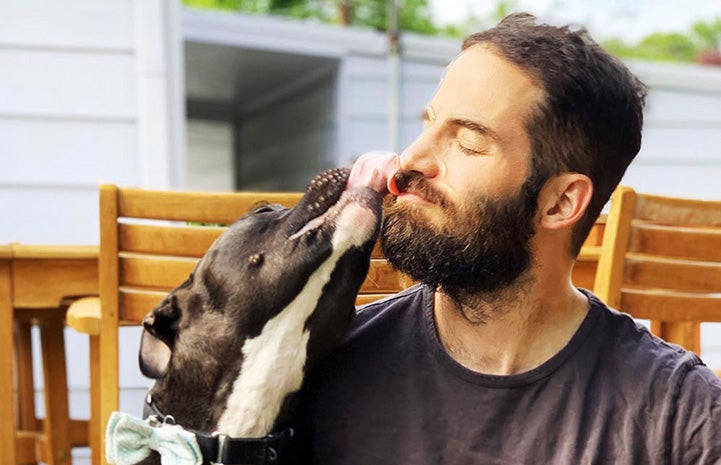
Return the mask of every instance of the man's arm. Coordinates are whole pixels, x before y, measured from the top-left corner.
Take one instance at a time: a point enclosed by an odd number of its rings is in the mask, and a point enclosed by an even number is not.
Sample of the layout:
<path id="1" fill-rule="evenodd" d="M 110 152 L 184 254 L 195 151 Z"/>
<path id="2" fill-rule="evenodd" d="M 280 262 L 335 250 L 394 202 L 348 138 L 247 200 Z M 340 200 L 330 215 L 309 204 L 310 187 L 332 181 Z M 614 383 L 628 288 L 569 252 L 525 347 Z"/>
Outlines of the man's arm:
<path id="1" fill-rule="evenodd" d="M 678 395 L 676 412 L 672 420 L 671 443 L 672 456 L 669 463 L 681 465 L 716 465 L 721 464 L 721 379 L 704 365 L 697 365 L 690 369 L 682 383 Z"/>

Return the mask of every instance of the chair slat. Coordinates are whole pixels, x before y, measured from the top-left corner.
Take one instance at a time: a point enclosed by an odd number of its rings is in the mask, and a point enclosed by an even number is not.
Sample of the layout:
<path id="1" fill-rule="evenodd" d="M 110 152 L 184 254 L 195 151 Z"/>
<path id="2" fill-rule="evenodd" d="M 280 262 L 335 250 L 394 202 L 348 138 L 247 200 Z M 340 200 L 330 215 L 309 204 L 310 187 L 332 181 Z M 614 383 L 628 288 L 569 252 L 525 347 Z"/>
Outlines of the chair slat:
<path id="1" fill-rule="evenodd" d="M 120 250 L 126 252 L 200 258 L 204 255 L 207 250 L 226 228 L 216 227 L 172 226 L 120 223 L 119 231 Z"/>
<path id="2" fill-rule="evenodd" d="M 199 260 L 187 258 L 150 256 L 140 255 L 128 255 L 121 255 L 120 264 L 120 276 L 122 286 L 168 291 L 176 287 L 186 280 Z M 408 281 L 399 273 L 384 259 L 371 260 L 368 276 L 361 287 L 361 293 L 393 293 L 405 288 Z"/>
<path id="3" fill-rule="evenodd" d="M 380 240 L 378 240 L 374 245 L 374 247 L 371 254 L 371 258 L 374 259 L 380 259 L 384 258 L 384 256 L 381 249 Z"/>
<path id="4" fill-rule="evenodd" d="M 629 241 L 628 252 L 640 252 L 678 258 L 705 261 L 721 261 L 721 228 L 695 228 L 648 224 L 635 224 L 632 228 L 631 236 Z M 683 236 L 683 240 L 678 239 Z"/>
<path id="5" fill-rule="evenodd" d="M 193 270 L 197 263 L 197 259 L 188 258 L 135 255 L 121 255 L 120 262 L 120 286 L 134 287 L 164 291 L 171 290 L 185 281 Z"/>
<path id="6" fill-rule="evenodd" d="M 624 272 L 624 278 L 625 286 L 665 289 L 679 291 L 706 292 L 713 292 L 721 289 L 721 263 L 691 261 L 662 258 L 644 255 L 629 255 L 626 260 Z"/>
<path id="7" fill-rule="evenodd" d="M 131 289 L 120 289 L 120 325 L 136 325 L 140 324 L 146 315 L 165 298 L 168 292 Z M 373 293 L 359 294 L 356 299 L 356 306 L 364 305 L 393 295 L 396 291 L 389 293 Z"/>
<path id="8" fill-rule="evenodd" d="M 698 294 L 687 292 L 679 292 L 660 290 L 646 290 L 624 289 L 621 298 L 621 310 L 636 318 L 658 320 L 666 322 L 721 322 L 721 294 Z"/>
<path id="9" fill-rule="evenodd" d="M 129 288 L 121 288 L 119 298 L 120 311 L 119 320 L 121 325 L 137 325 L 141 323 L 145 316 L 163 300 L 167 296 L 167 292 L 142 290 Z"/>
<path id="10" fill-rule="evenodd" d="M 574 286 L 587 289 L 591 289 L 593 288 L 597 265 L 595 261 L 579 261 L 576 262 L 572 271 L 572 281 Z"/>
<path id="11" fill-rule="evenodd" d="M 362 306 L 393 295 L 395 293 L 387 293 L 385 294 L 359 294 L 356 299 L 356 306 Z"/>
<path id="12" fill-rule="evenodd" d="M 680 224 L 690 226 L 721 226 L 721 201 L 711 201 L 668 197 L 644 194 L 636 200 L 634 218 L 664 224 Z"/>
<path id="13" fill-rule="evenodd" d="M 382 259 L 372 259 L 368 274 L 360 289 L 360 293 L 367 294 L 395 293 L 409 286 L 410 280 L 406 277 L 397 271 L 386 261 Z"/>
<path id="14" fill-rule="evenodd" d="M 288 207 L 294 206 L 301 197 L 301 193 L 269 193 L 249 192 L 227 193 L 157 191 L 139 189 L 121 189 L 119 193 L 119 209 L 118 213 L 120 217 L 186 221 L 208 223 L 231 224 L 247 213 L 258 204 L 267 203 L 279 204 Z"/>

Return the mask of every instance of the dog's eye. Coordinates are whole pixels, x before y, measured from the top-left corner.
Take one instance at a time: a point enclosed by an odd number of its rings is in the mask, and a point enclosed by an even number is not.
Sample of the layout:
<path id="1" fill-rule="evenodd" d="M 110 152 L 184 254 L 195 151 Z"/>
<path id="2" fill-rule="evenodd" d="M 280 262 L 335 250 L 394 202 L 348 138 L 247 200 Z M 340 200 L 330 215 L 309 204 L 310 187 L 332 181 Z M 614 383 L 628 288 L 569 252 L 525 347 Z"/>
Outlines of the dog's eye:
<path id="1" fill-rule="evenodd" d="M 264 260 L 264 255 L 261 253 L 256 253 L 249 256 L 248 259 L 249 264 L 254 267 L 258 267 L 262 265 Z"/>

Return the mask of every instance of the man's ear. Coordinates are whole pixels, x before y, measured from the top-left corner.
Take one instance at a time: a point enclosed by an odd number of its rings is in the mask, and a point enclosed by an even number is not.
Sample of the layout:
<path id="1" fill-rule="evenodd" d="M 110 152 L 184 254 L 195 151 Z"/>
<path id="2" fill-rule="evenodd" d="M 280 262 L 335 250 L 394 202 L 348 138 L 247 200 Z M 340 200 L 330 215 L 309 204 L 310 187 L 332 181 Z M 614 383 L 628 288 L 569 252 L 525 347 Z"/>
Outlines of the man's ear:
<path id="1" fill-rule="evenodd" d="M 162 378 L 167 372 L 177 332 L 177 323 L 181 314 L 175 306 L 172 293 L 144 318 L 143 323 L 144 329 L 141 338 L 139 354 L 139 364 L 141 372 L 146 376 L 153 379 Z"/>
<path id="2" fill-rule="evenodd" d="M 591 200 L 593 192 L 593 184 L 588 176 L 577 173 L 564 173 L 548 180 L 542 189 L 539 198 L 540 225 L 545 229 L 554 230 L 571 227 L 583 217 Z"/>

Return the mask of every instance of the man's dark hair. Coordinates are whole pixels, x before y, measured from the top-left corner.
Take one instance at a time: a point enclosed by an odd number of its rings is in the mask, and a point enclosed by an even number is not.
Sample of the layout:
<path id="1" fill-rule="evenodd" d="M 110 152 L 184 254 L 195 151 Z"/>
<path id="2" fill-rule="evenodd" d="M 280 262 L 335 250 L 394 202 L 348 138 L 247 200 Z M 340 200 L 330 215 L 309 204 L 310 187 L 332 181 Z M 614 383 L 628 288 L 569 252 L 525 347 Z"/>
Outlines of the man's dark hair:
<path id="1" fill-rule="evenodd" d="M 463 43 L 463 50 L 477 44 L 484 44 L 527 72 L 530 78 L 545 91 L 545 98 L 538 108 L 533 109 L 526 124 L 532 147 L 532 176 L 538 190 L 551 177 L 564 172 L 576 172 L 589 176 L 593 184 L 593 195 L 584 217 L 575 225 L 571 245 L 571 254 L 576 256 L 602 209 L 640 148 L 646 87 L 619 60 L 605 52 L 584 30 L 572 30 L 568 26 L 558 27 L 539 23 L 534 16 L 524 13 L 517 13 L 508 16 L 493 28 L 467 37 Z"/>

